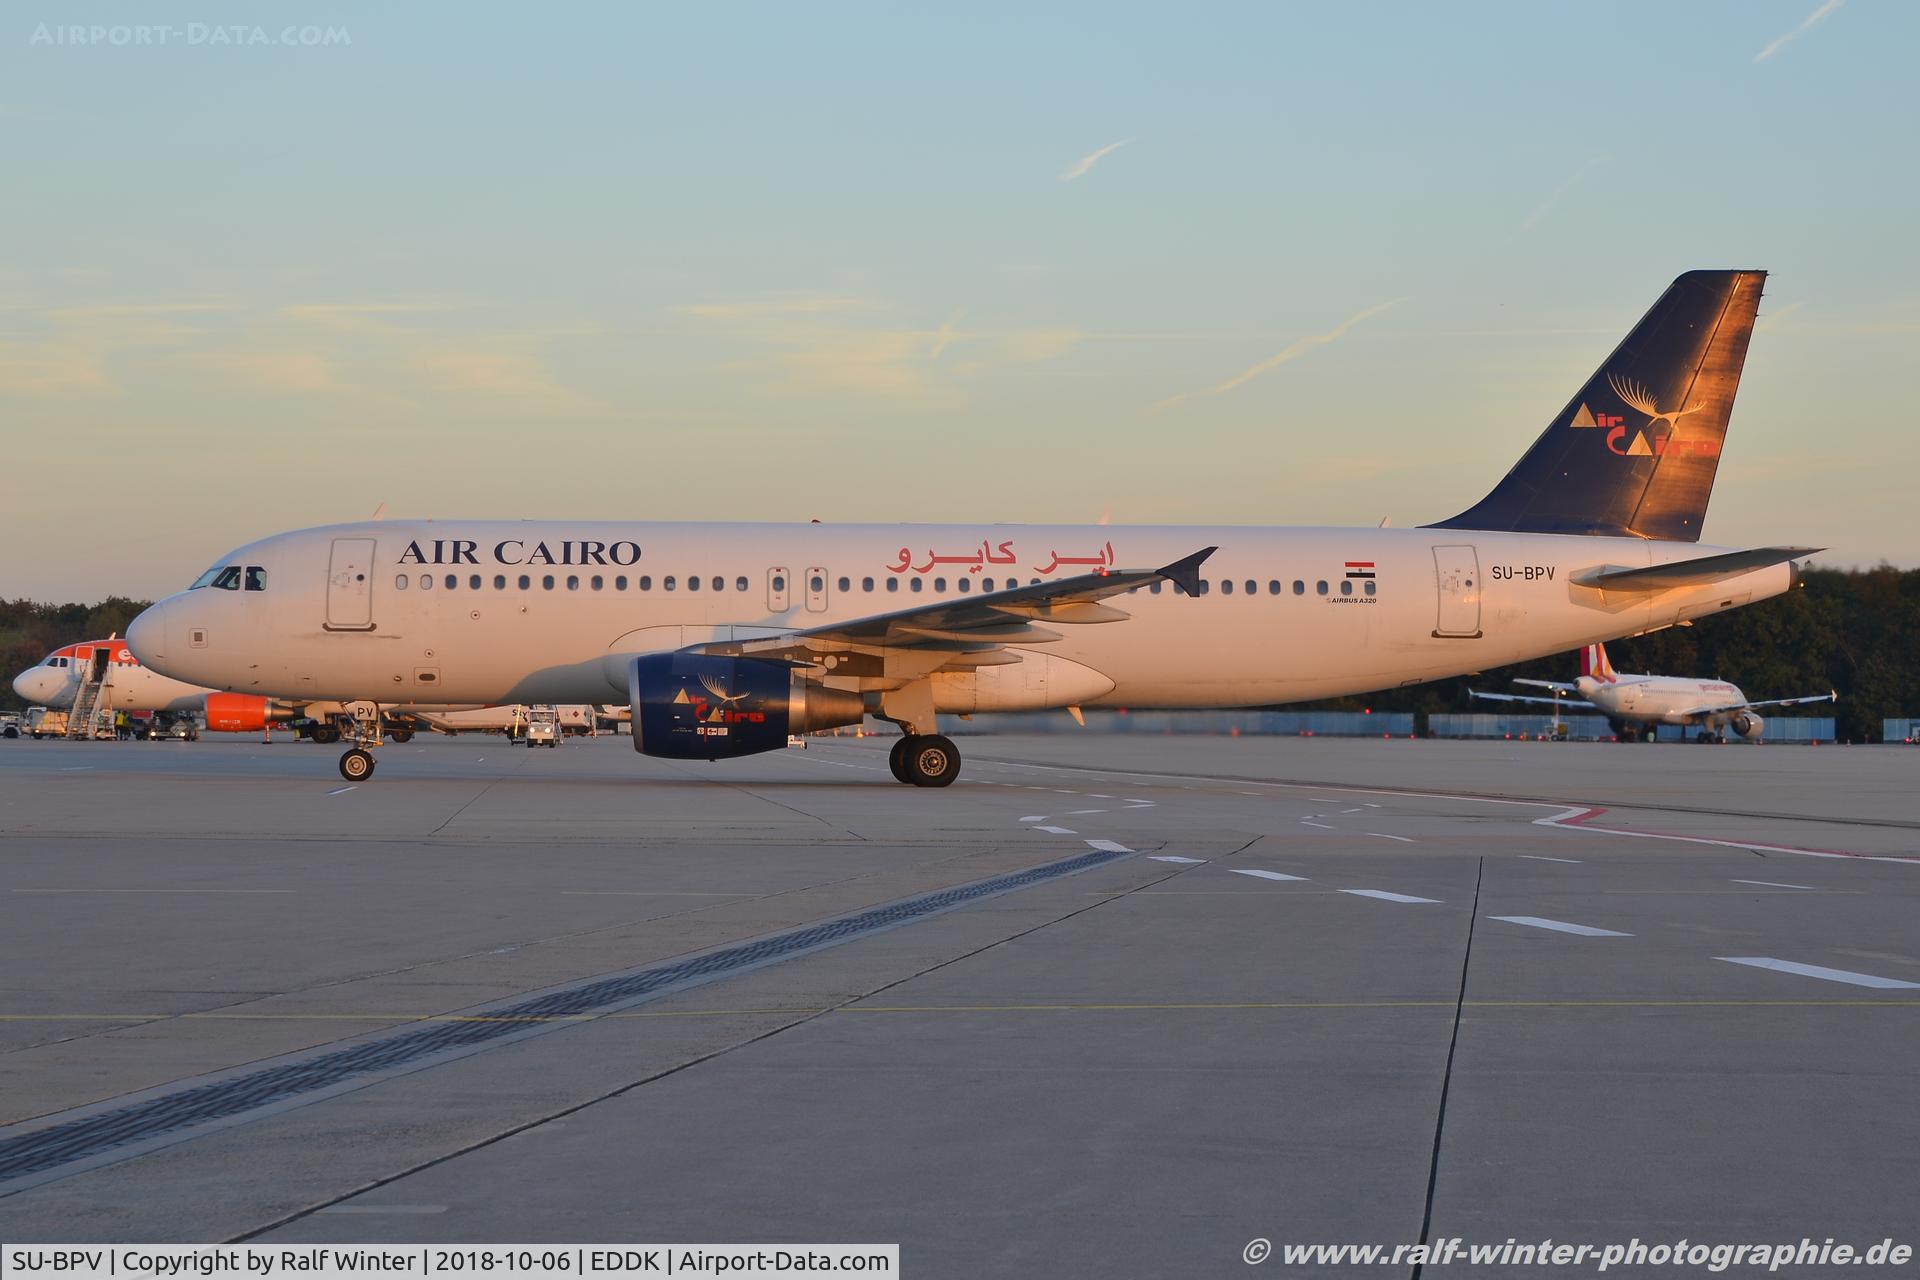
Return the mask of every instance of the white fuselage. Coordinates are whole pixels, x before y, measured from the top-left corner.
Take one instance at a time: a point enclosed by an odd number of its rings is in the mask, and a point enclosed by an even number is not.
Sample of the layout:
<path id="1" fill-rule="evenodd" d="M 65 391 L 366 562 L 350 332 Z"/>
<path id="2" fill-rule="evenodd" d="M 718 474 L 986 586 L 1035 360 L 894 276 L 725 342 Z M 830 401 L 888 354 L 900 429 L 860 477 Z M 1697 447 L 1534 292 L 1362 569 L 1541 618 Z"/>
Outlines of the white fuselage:
<path id="1" fill-rule="evenodd" d="M 115 644 L 113 654 L 106 666 L 100 705 L 119 711 L 185 713 L 201 711 L 210 689 L 169 677 L 139 664 L 125 644 Z M 90 660 L 70 653 L 70 645 L 18 674 L 11 683 L 16 693 L 30 703 L 55 708 L 70 708 L 90 667 Z"/>
<path id="2" fill-rule="evenodd" d="M 474 704 L 627 702 L 627 665 L 632 655 L 805 629 L 1021 583 L 1110 569 L 1152 569 L 1213 545 L 1202 596 L 1143 587 L 1108 600 L 1128 618 L 1060 628 L 1056 643 L 1015 645 L 1025 661 L 933 676 L 938 709 L 965 712 L 1075 705 L 1206 708 L 1272 704 L 1362 692 L 1470 672 L 1673 624 L 1786 591 L 1794 572 L 1784 563 L 1708 585 L 1644 592 L 1607 592 L 1575 584 L 1585 571 L 1646 566 L 1710 554 L 1710 546 L 1636 539 L 1421 529 L 500 522 L 458 521 L 355 523 L 278 535 L 239 549 L 222 563 L 259 567 L 262 590 L 199 588 L 167 598 L 137 620 L 129 639 L 144 662 L 184 681 L 280 698 Z M 809 673 L 832 685 L 830 668 Z"/>
<path id="3" fill-rule="evenodd" d="M 1609 682 L 1590 676 L 1579 676 L 1575 683 L 1580 695 L 1606 716 L 1616 720 L 1668 724 L 1705 724 L 1717 730 L 1748 702 L 1741 690 L 1730 682 L 1649 675 L 1618 674 Z"/>

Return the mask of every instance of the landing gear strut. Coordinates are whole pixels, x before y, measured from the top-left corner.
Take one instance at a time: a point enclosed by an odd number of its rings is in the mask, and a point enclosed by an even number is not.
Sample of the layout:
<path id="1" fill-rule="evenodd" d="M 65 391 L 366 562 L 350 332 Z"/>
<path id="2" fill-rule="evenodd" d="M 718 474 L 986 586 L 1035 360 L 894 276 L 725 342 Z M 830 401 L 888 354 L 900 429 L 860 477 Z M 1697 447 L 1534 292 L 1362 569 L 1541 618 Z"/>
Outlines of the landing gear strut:
<path id="1" fill-rule="evenodd" d="M 960 754 L 951 740 L 941 735 L 925 735 L 909 734 L 901 738 L 890 751 L 889 765 L 896 779 L 904 783 L 924 787 L 942 787 L 950 785 L 957 779 L 960 769 Z"/>
<path id="2" fill-rule="evenodd" d="M 354 745 L 341 756 L 338 767 L 342 776 L 351 782 L 360 782 L 370 777 L 375 770 L 376 760 L 369 749 L 382 745 L 381 734 L 382 723 L 378 704 L 358 704 L 353 709 L 351 732 Z"/>

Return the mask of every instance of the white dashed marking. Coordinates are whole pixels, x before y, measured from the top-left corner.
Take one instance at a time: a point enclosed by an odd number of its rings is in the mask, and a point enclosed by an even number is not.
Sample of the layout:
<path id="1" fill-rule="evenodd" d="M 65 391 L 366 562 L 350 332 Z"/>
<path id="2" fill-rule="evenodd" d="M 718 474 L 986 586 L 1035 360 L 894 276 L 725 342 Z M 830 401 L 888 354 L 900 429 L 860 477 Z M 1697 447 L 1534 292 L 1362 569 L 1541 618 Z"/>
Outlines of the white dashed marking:
<path id="1" fill-rule="evenodd" d="M 1876 989 L 1920 989 L 1920 983 L 1789 961 L 1767 957 L 1714 957 L 1725 962 Z"/>
<path id="2" fill-rule="evenodd" d="M 1489 916 L 1494 920 L 1535 928 L 1589 937 L 1631 937 L 1633 934 L 1533 916 Z"/>
<path id="3" fill-rule="evenodd" d="M 1541 855 L 1517 855 L 1522 859 L 1547 861 L 1557 863 L 1578 864 L 1583 860 L 1553 857 Z"/>
<path id="4" fill-rule="evenodd" d="M 1385 833 L 1367 832 L 1367 836 L 1401 842 L 1412 843 L 1417 841 L 1411 838 L 1398 836 Z"/>
<path id="5" fill-rule="evenodd" d="M 1815 887 L 1777 882 L 1769 882 L 1754 880 L 1737 879 L 1732 882 L 1751 885 L 1789 889 L 1811 890 Z"/>
<path id="6" fill-rule="evenodd" d="M 1277 881 L 1304 881 L 1310 878 L 1259 869 L 1234 868 L 1232 873 L 1258 878 Z"/>
<path id="7" fill-rule="evenodd" d="M 1150 860 L 1179 864 L 1203 864 L 1206 860 L 1174 855 L 1151 855 Z"/>
<path id="8" fill-rule="evenodd" d="M 1430 904 L 1442 902 L 1441 900 L 1374 889 L 1347 889 L 1338 891 L 1344 894 L 1400 903 L 1419 904 Z"/>

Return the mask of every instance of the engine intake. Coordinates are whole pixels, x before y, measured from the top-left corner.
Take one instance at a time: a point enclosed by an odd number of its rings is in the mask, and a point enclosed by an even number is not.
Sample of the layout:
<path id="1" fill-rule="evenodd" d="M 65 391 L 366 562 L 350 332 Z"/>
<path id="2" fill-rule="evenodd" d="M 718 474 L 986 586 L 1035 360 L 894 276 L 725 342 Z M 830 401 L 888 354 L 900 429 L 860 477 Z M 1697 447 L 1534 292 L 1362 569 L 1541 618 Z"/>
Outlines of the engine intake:
<path id="1" fill-rule="evenodd" d="M 1729 724 L 1729 728 L 1742 739 L 1750 740 L 1759 738 L 1764 728 L 1763 717 L 1751 712 L 1743 712 L 1734 716 Z"/>
<path id="2" fill-rule="evenodd" d="M 782 664 L 746 658 L 675 652 L 635 657 L 628 668 L 634 748 L 645 755 L 686 759 L 720 759 L 784 748 L 791 734 L 858 723 L 866 712 L 861 695 L 808 682 L 798 670 Z"/>

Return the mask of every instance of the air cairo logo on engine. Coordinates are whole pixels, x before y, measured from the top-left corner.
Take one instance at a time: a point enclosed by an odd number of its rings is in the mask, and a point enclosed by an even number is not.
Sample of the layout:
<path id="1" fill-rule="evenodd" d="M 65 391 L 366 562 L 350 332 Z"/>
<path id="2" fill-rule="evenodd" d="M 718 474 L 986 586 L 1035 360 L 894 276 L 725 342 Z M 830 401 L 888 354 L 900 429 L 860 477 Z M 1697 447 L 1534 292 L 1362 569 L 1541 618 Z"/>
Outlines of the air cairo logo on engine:
<path id="1" fill-rule="evenodd" d="M 1606 449 L 1617 456 L 1636 457 L 1692 456 L 1715 457 L 1719 451 L 1719 440 L 1707 437 L 1680 440 L 1677 433 L 1680 418 L 1704 410 L 1705 402 L 1695 402 L 1670 410 L 1662 410 L 1643 384 L 1611 374 L 1607 375 L 1608 384 L 1627 406 L 1646 416 L 1648 422 L 1627 442 L 1628 430 L 1624 416 L 1617 414 L 1594 414 L 1587 404 L 1582 402 L 1569 425 L 1573 429 L 1604 429 Z"/>

